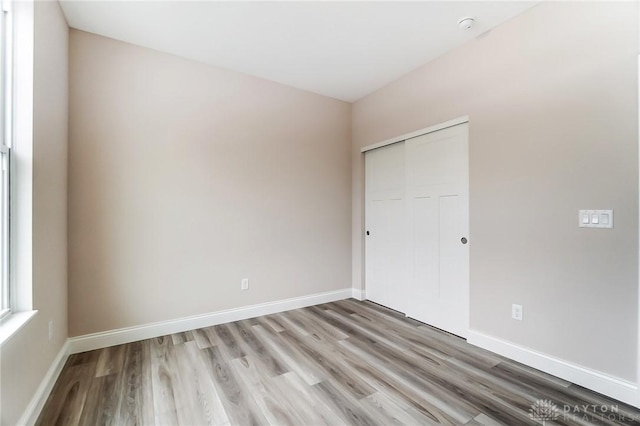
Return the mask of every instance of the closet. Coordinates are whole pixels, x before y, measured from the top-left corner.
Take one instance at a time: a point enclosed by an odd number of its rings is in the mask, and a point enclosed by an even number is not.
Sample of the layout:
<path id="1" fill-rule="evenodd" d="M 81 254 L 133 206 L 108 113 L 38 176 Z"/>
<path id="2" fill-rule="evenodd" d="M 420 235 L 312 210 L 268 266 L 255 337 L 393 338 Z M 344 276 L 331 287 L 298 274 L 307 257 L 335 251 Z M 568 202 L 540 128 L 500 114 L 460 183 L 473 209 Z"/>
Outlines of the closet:
<path id="1" fill-rule="evenodd" d="M 365 152 L 365 274 L 367 299 L 401 312 L 410 317 L 463 337 L 467 334 L 469 318 L 469 205 L 468 123 L 457 125 L 430 132 Z"/>

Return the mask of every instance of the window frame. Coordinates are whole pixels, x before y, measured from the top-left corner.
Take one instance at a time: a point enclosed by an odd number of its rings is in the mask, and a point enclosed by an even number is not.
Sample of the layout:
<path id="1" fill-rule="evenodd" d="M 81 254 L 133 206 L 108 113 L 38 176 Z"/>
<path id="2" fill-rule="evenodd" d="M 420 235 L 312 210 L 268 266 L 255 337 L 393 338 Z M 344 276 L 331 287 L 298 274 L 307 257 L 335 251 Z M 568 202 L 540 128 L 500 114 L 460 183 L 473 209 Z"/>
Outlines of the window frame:
<path id="1" fill-rule="evenodd" d="M 11 149 L 13 138 L 13 108 L 14 104 L 13 65 L 13 26 L 10 0 L 0 0 L 0 56 L 0 202 L 0 320 L 11 314 L 14 303 L 14 294 L 10 277 L 10 204 L 11 184 L 10 180 L 11 154 Z"/>

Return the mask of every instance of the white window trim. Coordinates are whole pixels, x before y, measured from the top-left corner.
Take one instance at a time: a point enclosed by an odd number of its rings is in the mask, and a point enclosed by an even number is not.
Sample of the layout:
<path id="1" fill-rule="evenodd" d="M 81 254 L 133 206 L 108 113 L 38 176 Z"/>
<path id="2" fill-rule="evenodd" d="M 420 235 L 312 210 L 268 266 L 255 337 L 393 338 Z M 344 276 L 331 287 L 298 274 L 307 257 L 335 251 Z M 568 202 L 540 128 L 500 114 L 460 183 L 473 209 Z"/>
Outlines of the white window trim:
<path id="1" fill-rule="evenodd" d="M 4 42 L 0 49 L 0 54 L 2 55 L 0 75 L 0 97 L 2 101 L 0 105 L 0 127 L 1 131 L 0 138 L 0 173 L 5 174 L 4 178 L 0 182 L 3 186 L 0 189 L 0 292 L 2 297 L 0 307 L 0 320 L 10 315 L 15 305 L 14 298 L 13 284 L 10 279 L 10 261 L 9 251 L 11 246 L 9 242 L 10 234 L 10 228 L 9 199 L 11 191 L 10 166 L 10 148 L 13 138 L 13 110 L 15 93 L 13 89 L 14 62 L 13 57 L 14 46 L 13 19 L 10 0 L 1 0 L 0 9 L 0 29 Z"/>
<path id="2" fill-rule="evenodd" d="M 0 322 L 0 349 L 6 343 L 19 331 L 26 326 L 27 323 L 37 315 L 38 311 L 34 310 L 19 312 L 13 312 Z"/>
<path id="3" fill-rule="evenodd" d="M 11 199 L 9 216 L 20 220 L 10 220 L 9 236 L 11 239 L 9 257 L 10 284 L 12 309 L 10 314 L 0 320 L 0 348 L 4 345 L 32 319 L 38 314 L 33 308 L 33 234 L 32 230 L 33 220 L 32 209 L 33 201 L 33 110 L 34 44 L 34 13 L 35 5 L 33 1 L 15 1 L 10 3 L 12 9 L 13 45 L 20 48 L 13 51 L 13 79 L 12 83 L 13 99 L 11 123 L 12 127 L 12 163 L 10 169 Z"/>

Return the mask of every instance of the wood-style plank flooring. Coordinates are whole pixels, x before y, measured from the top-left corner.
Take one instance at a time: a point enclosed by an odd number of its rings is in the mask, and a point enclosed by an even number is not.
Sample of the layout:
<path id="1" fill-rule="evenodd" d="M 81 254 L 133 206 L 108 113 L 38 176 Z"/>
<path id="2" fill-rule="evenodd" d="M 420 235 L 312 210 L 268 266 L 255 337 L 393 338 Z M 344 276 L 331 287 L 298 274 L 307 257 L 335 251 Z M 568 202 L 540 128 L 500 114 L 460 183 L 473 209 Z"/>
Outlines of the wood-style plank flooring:
<path id="1" fill-rule="evenodd" d="M 68 360 L 38 420 L 39 425 L 392 425 L 398 424 L 417 425 L 516 425 L 543 424 L 531 416 L 531 405 L 542 400 L 553 402 L 557 410 L 548 424 L 607 424 L 640 425 L 640 411 L 621 403 L 470 345 L 463 340 L 372 303 L 346 300 L 73 355 Z"/>

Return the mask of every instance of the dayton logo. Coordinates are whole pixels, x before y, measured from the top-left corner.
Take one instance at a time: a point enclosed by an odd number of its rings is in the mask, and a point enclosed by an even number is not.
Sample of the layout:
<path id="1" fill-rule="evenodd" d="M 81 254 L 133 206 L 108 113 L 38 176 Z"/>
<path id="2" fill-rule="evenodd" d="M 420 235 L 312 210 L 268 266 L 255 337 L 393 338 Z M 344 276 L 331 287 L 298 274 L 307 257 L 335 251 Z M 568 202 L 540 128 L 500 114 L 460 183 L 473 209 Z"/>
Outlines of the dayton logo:
<path id="1" fill-rule="evenodd" d="M 547 421 L 557 420 L 561 414 L 557 407 L 552 401 L 548 400 L 538 400 L 531 405 L 530 412 L 530 417 L 534 420 L 542 421 L 542 424 L 545 425 Z"/>

